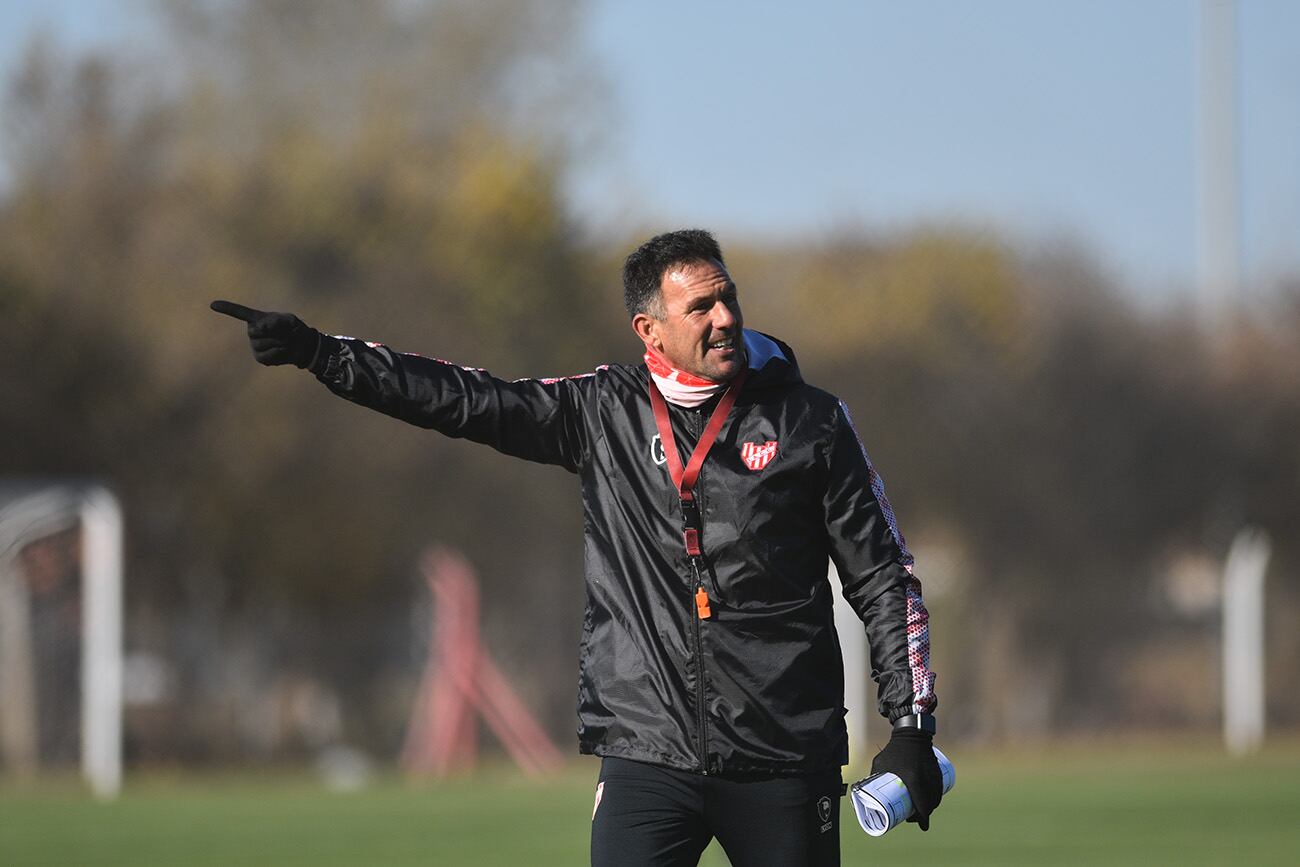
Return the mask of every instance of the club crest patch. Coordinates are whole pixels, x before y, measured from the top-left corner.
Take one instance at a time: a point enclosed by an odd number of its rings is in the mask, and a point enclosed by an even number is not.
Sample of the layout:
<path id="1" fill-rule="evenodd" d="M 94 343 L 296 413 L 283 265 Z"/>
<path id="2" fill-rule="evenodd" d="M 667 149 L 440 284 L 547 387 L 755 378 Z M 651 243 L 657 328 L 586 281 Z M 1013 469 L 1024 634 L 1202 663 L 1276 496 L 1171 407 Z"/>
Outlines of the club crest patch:
<path id="1" fill-rule="evenodd" d="M 745 442 L 741 447 L 741 457 L 749 470 L 757 472 L 765 468 L 776 455 L 778 445 L 777 441 L 768 441 L 764 443 Z"/>

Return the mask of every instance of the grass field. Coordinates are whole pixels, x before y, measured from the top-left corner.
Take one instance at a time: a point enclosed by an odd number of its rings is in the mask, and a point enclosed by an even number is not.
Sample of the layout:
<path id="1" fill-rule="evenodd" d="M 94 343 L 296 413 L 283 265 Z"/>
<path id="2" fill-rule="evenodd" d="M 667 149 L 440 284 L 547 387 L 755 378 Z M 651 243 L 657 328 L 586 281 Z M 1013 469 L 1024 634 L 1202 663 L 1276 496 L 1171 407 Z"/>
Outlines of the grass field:
<path id="1" fill-rule="evenodd" d="M 446 785 L 413 787 L 391 779 L 356 793 L 329 793 L 311 779 L 251 774 L 214 777 L 147 775 L 130 778 L 123 796 L 114 803 L 95 803 L 72 785 L 0 786 L 0 863 L 6 867 L 104 865 L 187 867 L 258 865 L 321 867 L 368 865 L 496 865 L 518 867 L 585 864 L 595 761 L 578 761 L 558 779 L 532 782 L 500 769 Z M 926 835 L 907 825 L 875 840 L 862 833 L 845 801 L 842 834 L 845 864 L 921 863 L 943 865 L 1300 865 L 1300 744 L 1291 743 L 1241 761 L 1229 760 L 1212 747 L 1095 745 L 996 753 L 947 750 L 957 768 L 957 782 Z M 702 864 L 726 865 L 725 856 L 711 848 Z"/>

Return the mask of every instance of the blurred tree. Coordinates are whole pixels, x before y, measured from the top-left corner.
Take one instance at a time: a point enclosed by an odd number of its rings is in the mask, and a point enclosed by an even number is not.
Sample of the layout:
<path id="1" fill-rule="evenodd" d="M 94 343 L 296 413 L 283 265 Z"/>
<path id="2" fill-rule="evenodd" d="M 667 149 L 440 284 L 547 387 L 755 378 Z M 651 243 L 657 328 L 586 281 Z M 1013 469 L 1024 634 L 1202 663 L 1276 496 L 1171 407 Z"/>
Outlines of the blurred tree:
<path id="1" fill-rule="evenodd" d="M 580 372 L 616 352 L 617 290 L 599 290 L 582 240 L 560 201 L 559 182 L 592 92 L 571 35 L 576 3 L 256 2 L 160 3 L 172 50 L 151 59 L 63 58 L 50 43 L 33 43 L 10 87 L 4 133 L 10 187 L 0 206 L 0 298 L 7 346 L 38 364 L 0 376 L 1 418 L 7 444 L 0 473 L 106 476 L 126 496 L 132 539 L 130 609 L 208 612 L 213 623 L 256 619 L 301 667 L 335 676 L 358 659 L 406 659 L 415 636 L 401 611 L 422 602 L 423 584 L 411 573 L 418 548 L 438 538 L 469 549 L 487 584 L 510 592 L 487 629 L 511 640 L 501 656 L 529 660 L 532 646 L 564 629 L 576 644 L 581 601 L 579 520 L 564 478 L 352 410 L 306 378 L 255 368 L 241 334 L 205 310 L 215 296 L 296 312 L 312 323 L 500 369 L 510 375 Z M 218 657 L 210 642 L 185 661 L 192 686 Z M 570 726 L 572 696 L 539 691 L 534 697 Z M 553 481 L 518 489 L 531 472 Z M 389 638 L 396 610 L 403 641 Z M 295 610 L 310 617 L 285 619 L 270 612 Z"/>

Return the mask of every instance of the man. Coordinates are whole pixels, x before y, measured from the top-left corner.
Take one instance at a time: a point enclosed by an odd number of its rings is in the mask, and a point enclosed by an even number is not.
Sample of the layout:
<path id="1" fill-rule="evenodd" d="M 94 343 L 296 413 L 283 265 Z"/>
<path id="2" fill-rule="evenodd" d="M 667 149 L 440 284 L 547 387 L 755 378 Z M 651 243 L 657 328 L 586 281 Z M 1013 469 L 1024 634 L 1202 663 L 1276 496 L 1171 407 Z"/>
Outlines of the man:
<path id="1" fill-rule="evenodd" d="M 928 618 L 908 553 L 881 485 L 841 400 L 803 382 L 789 346 L 744 328 L 737 293 L 715 239 L 702 230 L 684 230 L 653 237 L 629 256 L 624 267 L 625 298 L 633 329 L 645 346 L 645 365 L 608 365 L 582 377 L 506 382 L 474 370 L 352 339 L 324 336 L 292 316 L 215 301 L 212 308 L 244 320 L 258 362 L 306 367 L 335 394 L 415 424 L 487 444 L 507 454 L 564 467 L 582 478 L 587 592 L 579 681 L 579 750 L 603 757 L 592 828 L 593 865 L 692 865 L 715 836 L 735 865 L 837 865 L 840 768 L 847 760 L 842 661 L 834 627 L 828 556 L 868 633 L 881 711 L 895 726 L 890 742 L 875 758 L 872 770 L 895 772 L 909 789 L 923 831 L 942 794 L 940 772 L 932 748 L 935 675 L 929 671 Z"/>

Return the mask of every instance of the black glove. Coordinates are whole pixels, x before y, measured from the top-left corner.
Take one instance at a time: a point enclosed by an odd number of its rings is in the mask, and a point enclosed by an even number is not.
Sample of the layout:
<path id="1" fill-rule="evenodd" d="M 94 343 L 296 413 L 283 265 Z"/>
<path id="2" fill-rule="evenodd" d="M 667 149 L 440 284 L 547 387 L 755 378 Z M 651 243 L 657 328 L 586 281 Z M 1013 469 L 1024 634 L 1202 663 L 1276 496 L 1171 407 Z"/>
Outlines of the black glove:
<path id="1" fill-rule="evenodd" d="M 274 365 L 293 364 L 300 368 L 310 368 L 319 355 L 322 341 L 321 333 L 307 325 L 294 315 L 286 313 L 261 311 L 228 301 L 218 300 L 210 303 L 210 308 L 214 311 L 246 322 L 249 339 L 256 360 L 263 365 Z"/>
<path id="2" fill-rule="evenodd" d="M 871 769 L 872 774 L 889 772 L 897 775 L 905 786 L 914 806 L 914 811 L 908 821 L 917 823 L 922 831 L 927 831 L 929 826 L 929 816 L 939 803 L 943 793 L 942 773 L 932 747 L 933 735 L 918 728 L 902 728 L 893 731 L 890 741 L 874 758 Z"/>

